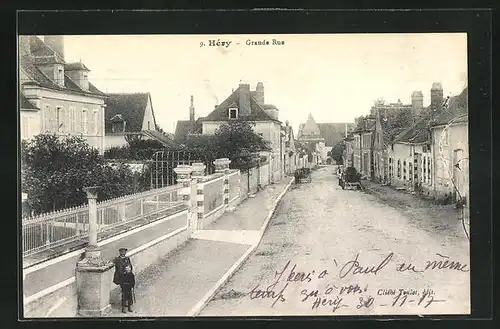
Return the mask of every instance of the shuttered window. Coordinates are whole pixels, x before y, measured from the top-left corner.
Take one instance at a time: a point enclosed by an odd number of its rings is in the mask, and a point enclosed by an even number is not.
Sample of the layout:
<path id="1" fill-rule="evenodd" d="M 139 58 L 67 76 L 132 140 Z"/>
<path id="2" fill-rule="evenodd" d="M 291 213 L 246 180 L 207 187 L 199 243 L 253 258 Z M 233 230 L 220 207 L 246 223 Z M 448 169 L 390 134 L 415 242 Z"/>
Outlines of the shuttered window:
<path id="1" fill-rule="evenodd" d="M 50 131 L 51 127 L 51 122 L 50 118 L 51 114 L 51 109 L 50 105 L 46 104 L 43 113 L 43 127 L 42 131 L 45 132 Z"/>
<path id="2" fill-rule="evenodd" d="M 93 134 L 98 135 L 100 131 L 99 126 L 100 121 L 99 118 L 98 111 L 99 110 L 95 109 L 93 111 L 94 132 L 95 133 Z"/>
<path id="3" fill-rule="evenodd" d="M 82 127 L 82 132 L 83 134 L 87 134 L 88 132 L 88 112 L 86 108 L 85 107 L 82 111 L 82 121 L 81 119 Z"/>
<path id="4" fill-rule="evenodd" d="M 74 133 L 75 131 L 75 108 L 73 107 L 69 107 L 69 131 L 70 133 Z"/>

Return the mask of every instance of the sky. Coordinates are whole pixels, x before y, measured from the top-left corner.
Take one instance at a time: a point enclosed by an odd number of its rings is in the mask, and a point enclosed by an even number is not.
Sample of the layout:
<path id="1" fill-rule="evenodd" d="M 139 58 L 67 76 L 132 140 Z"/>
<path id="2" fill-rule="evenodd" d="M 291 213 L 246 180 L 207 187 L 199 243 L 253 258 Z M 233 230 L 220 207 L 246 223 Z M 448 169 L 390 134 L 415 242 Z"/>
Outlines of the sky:
<path id="1" fill-rule="evenodd" d="M 189 119 L 190 94 L 194 96 L 196 117 L 207 115 L 233 91 L 241 82 L 248 83 L 253 91 L 258 81 L 263 82 L 265 90 L 265 102 L 277 106 L 279 110 L 279 119 L 283 122 L 288 120 L 296 133 L 300 123 L 305 123 L 310 112 L 317 122 L 353 122 L 355 117 L 368 114 L 373 103 L 377 98 L 383 98 L 387 103 L 398 101 L 409 104 L 412 91 L 421 90 L 424 96 L 424 107 L 430 103 L 430 89 L 433 82 L 442 82 L 445 97 L 459 94 L 467 84 L 467 37 L 465 33 L 424 33 L 418 34 L 348 34 L 252 35 L 121 35 L 64 36 L 66 62 L 81 61 L 90 69 L 89 80 L 102 91 L 111 93 L 150 92 L 157 123 L 166 131 L 174 133 L 176 121 Z M 253 46 L 246 45 L 247 40 L 260 41 L 274 39 L 284 41 L 283 45 Z M 229 47 L 209 46 L 209 40 L 231 41 Z"/>

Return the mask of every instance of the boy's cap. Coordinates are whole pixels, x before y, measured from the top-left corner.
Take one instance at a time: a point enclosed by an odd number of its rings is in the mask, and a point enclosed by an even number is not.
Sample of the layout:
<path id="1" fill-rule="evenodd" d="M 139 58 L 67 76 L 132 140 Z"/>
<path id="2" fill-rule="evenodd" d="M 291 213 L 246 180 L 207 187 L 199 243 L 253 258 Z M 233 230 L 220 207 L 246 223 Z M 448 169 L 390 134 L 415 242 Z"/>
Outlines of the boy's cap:
<path id="1" fill-rule="evenodd" d="M 123 252 L 121 251 L 125 252 L 129 250 L 126 248 L 121 248 L 120 247 L 119 252 Z"/>

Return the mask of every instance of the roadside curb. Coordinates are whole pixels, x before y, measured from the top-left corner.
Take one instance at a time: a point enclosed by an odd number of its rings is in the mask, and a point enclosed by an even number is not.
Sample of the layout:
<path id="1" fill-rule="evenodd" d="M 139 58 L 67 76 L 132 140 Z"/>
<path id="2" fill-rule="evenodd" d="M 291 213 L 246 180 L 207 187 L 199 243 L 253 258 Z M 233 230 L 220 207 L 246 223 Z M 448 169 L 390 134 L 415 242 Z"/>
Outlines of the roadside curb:
<path id="1" fill-rule="evenodd" d="M 188 313 L 187 316 L 197 316 L 208 303 L 220 289 L 233 275 L 251 255 L 259 245 L 272 217 L 273 217 L 279 203 L 283 197 L 289 189 L 292 184 L 294 180 L 293 177 L 281 193 L 278 196 L 275 200 L 260 230 L 259 238 L 257 242 L 248 249 L 238 260 L 221 278 L 203 298 L 203 299 L 196 304 Z"/>

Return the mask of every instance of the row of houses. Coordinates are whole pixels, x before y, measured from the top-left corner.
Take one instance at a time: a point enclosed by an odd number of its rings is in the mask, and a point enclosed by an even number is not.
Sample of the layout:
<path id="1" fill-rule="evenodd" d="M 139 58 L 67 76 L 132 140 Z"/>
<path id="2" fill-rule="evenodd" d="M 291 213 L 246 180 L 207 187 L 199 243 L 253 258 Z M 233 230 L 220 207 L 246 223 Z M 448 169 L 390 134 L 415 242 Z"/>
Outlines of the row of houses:
<path id="1" fill-rule="evenodd" d="M 264 101 L 264 87 L 262 82 L 258 83 L 255 90 L 250 90 L 250 85 L 242 83 L 220 104 L 206 116 L 195 119 L 194 99 L 192 95 L 189 110 L 189 120 L 178 121 L 175 134 L 164 133 L 157 124 L 150 93 L 104 93 L 89 81 L 89 69 L 83 62 L 69 63 L 64 58 L 64 36 L 46 36 L 42 39 L 36 36 L 19 36 L 19 100 L 21 132 L 21 139 L 26 140 L 36 135 L 46 133 L 55 134 L 62 137 L 75 136 L 82 137 L 102 154 L 109 148 L 127 145 L 130 136 L 139 136 L 143 139 L 156 140 L 169 149 L 181 149 L 188 138 L 202 134 L 213 135 L 219 126 L 232 120 L 243 120 L 251 122 L 254 126 L 254 131 L 270 143 L 272 151 L 265 153 L 271 165 L 272 179 L 279 180 L 283 175 L 292 173 L 298 166 L 309 166 L 308 156 L 304 158 L 305 151 L 301 148 L 298 154 L 292 127 L 287 123 L 283 124 L 279 119 L 279 111 L 277 107 Z"/>
<path id="2" fill-rule="evenodd" d="M 64 136 L 81 136 L 102 154 L 106 149 L 127 144 L 126 136 L 135 135 L 147 139 L 155 140 L 168 147 L 176 146 L 171 135 L 158 131 L 150 93 L 105 93 L 101 91 L 89 81 L 89 69 L 83 62 L 65 62 L 63 36 L 45 36 L 43 40 L 36 36 L 19 36 L 19 98 L 21 139 L 25 140 L 42 133 L 49 133 Z"/>
<path id="3" fill-rule="evenodd" d="M 424 108 L 422 92 L 418 91 L 412 93 L 412 103 L 405 105 L 400 102 L 391 104 L 376 102 L 367 117 L 362 118 L 356 122 L 356 128 L 349 132 L 345 139 L 344 163 L 357 169 L 363 176 L 376 182 L 419 192 L 437 199 L 446 199 L 453 202 L 464 201 L 468 205 L 469 183 L 468 158 L 468 89 L 466 88 L 458 95 L 444 99 L 442 85 L 434 82 L 431 89 L 431 98 L 430 105 Z"/>

